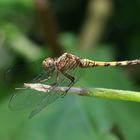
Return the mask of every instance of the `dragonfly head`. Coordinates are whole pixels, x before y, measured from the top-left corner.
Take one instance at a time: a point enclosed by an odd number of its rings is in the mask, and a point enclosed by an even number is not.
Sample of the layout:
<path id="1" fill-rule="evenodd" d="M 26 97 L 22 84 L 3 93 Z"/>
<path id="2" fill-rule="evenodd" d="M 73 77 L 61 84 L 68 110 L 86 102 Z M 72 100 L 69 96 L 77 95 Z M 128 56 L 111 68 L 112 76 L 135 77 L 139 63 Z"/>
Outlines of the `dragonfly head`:
<path id="1" fill-rule="evenodd" d="M 48 71 L 52 71 L 55 70 L 55 66 L 54 59 L 50 57 L 48 58 L 47 58 L 44 60 L 43 60 L 42 64 L 44 69 Z"/>

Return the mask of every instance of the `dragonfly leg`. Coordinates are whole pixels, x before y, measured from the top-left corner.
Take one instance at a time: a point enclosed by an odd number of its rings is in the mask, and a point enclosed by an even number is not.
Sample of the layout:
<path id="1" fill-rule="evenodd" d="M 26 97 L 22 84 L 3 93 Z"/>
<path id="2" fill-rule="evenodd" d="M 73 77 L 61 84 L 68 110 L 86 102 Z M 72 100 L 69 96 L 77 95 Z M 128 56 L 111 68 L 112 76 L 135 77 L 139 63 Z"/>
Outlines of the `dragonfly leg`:
<path id="1" fill-rule="evenodd" d="M 40 82 L 44 82 L 51 79 L 52 78 L 51 74 L 49 77 L 40 81 Z"/>
<path id="2" fill-rule="evenodd" d="M 52 75 L 49 76 L 49 77 L 40 81 L 40 82 L 44 82 L 51 79 L 52 77 Z M 55 85 L 53 84 L 52 84 L 53 86 Z M 44 88 L 43 85 L 42 88 Z"/>
<path id="3" fill-rule="evenodd" d="M 74 82 L 70 82 L 69 86 L 68 84 L 68 89 L 61 95 L 63 95 L 62 98 L 64 98 L 67 93 L 72 86 L 73 86 Z"/>
<path id="4" fill-rule="evenodd" d="M 57 70 L 56 77 L 56 82 L 52 83 L 51 86 L 58 86 L 59 76 L 59 72 Z"/>
<path id="5" fill-rule="evenodd" d="M 56 77 L 56 81 L 58 84 L 59 78 L 59 72 L 57 70 Z"/>
<path id="6" fill-rule="evenodd" d="M 70 80 L 70 82 L 68 86 L 69 87 L 63 94 L 62 98 L 65 96 L 69 89 L 73 86 L 75 79 L 74 77 L 65 72 L 62 72 L 63 75 Z"/>
<path id="7" fill-rule="evenodd" d="M 62 74 L 66 77 L 73 83 L 74 83 L 75 78 L 67 73 L 66 72 L 62 72 Z"/>

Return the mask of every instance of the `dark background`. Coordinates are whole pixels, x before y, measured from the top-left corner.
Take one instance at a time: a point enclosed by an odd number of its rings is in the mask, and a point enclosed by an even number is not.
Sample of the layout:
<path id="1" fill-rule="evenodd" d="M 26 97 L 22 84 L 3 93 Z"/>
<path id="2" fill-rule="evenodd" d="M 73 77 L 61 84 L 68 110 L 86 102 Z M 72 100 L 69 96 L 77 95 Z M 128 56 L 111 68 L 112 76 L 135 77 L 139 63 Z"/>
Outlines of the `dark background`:
<path id="1" fill-rule="evenodd" d="M 59 0 L 0 0 L 0 139 L 3 140 L 48 140 L 62 139 L 89 140 L 93 139 L 98 140 L 138 140 L 140 137 L 140 103 L 104 99 L 100 99 L 92 97 L 81 97 L 74 95 L 69 95 L 46 108 L 32 119 L 28 119 L 28 113 L 32 110 L 27 109 L 19 111 L 11 111 L 8 107 L 9 98 L 15 88 L 20 83 L 31 80 L 36 75 L 37 75 L 42 67 L 40 63 L 45 57 L 55 57 L 59 56 L 64 52 L 69 52 L 79 56 L 82 58 L 87 58 L 95 60 L 110 61 L 140 59 L 140 20 L 139 16 L 140 10 L 140 0 L 131 1 L 133 0 L 92 0 L 70 0 L 72 1 Z M 118 89 L 140 91 L 140 66 L 125 66 L 123 67 L 99 68 L 87 69 L 85 73 L 81 75 L 81 77 L 77 84 L 78 86 L 87 87 L 96 87 Z"/>

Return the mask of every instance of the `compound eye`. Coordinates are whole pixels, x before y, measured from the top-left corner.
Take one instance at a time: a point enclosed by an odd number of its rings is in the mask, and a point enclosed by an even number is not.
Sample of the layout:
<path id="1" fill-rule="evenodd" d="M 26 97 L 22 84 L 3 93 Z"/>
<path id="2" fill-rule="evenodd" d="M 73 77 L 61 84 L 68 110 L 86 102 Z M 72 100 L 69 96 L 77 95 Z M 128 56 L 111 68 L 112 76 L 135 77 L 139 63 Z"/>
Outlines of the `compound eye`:
<path id="1" fill-rule="evenodd" d="M 50 68 L 52 65 L 52 63 L 51 63 L 48 64 Z"/>
<path id="2" fill-rule="evenodd" d="M 53 64 L 53 63 L 50 59 L 48 62 L 49 67 L 50 66 L 54 65 Z"/>
<path id="3" fill-rule="evenodd" d="M 48 58 L 44 60 L 43 63 L 43 67 L 46 69 L 51 68 L 51 70 L 54 66 L 54 60 L 52 58 Z"/>

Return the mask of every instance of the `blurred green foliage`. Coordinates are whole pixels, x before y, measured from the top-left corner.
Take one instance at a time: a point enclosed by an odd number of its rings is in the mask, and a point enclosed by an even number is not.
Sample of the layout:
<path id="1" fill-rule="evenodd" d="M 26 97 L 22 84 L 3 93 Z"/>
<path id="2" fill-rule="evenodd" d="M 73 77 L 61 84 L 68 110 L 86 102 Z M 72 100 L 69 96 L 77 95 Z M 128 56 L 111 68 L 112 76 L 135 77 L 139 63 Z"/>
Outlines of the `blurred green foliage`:
<path id="1" fill-rule="evenodd" d="M 86 97 L 81 97 L 73 95 L 69 95 L 46 108 L 40 113 L 32 119 L 28 119 L 28 115 L 31 110 L 29 109 L 14 112 L 8 109 L 9 94 L 11 94 L 11 90 L 16 84 L 14 81 L 23 79 L 15 73 L 11 76 L 10 83 L 6 83 L 3 78 L 3 74 L 8 67 L 13 67 L 16 65 L 22 64 L 26 69 L 23 76 L 26 80 L 32 72 L 37 72 L 38 67 L 32 67 L 29 62 L 35 61 L 42 58 L 50 56 L 54 53 L 47 42 L 40 43 L 40 36 L 37 31 L 36 22 L 37 21 L 35 13 L 34 1 L 30 0 L 1 0 L 0 5 L 0 80 L 0 140 L 52 140 L 72 140 L 70 139 L 78 140 L 89 140 L 93 139 L 98 140 L 138 140 L 140 136 L 140 110 L 139 112 L 140 105 L 139 103 L 116 101 L 111 100 Z M 111 19 L 105 32 L 101 43 L 95 48 L 94 47 L 87 51 L 83 51 L 76 47 L 78 43 L 78 35 L 73 32 L 75 23 L 74 21 L 63 21 L 67 15 L 65 12 L 66 7 L 64 6 L 66 2 L 63 1 L 59 2 L 57 0 L 52 2 L 52 7 L 57 9 L 53 10 L 59 25 L 60 26 L 65 23 L 65 32 L 61 32 L 58 37 L 59 42 L 63 46 L 63 50 L 73 53 L 81 57 L 107 61 L 114 60 L 118 58 L 122 59 L 126 58 L 133 59 L 139 57 L 140 47 L 140 35 L 139 30 L 140 20 L 139 15 L 140 1 L 123 1 L 119 0 L 115 3 L 113 0 L 116 11 Z M 99 87 L 129 90 L 140 90 L 139 81 L 139 69 L 136 65 L 133 70 L 129 67 L 121 68 L 100 68 L 88 69 L 84 75 L 80 79 L 77 83 L 78 86 L 89 87 Z M 80 22 L 76 24 L 76 28 L 79 28 L 83 19 L 79 12 Z M 77 6 L 83 5 L 84 0 L 78 0 Z M 75 4 L 73 0 L 71 6 Z M 71 14 L 72 7 L 69 8 Z M 79 11 L 83 9 L 79 7 Z M 57 16 L 56 11 L 59 11 Z M 75 13 L 77 19 L 79 18 Z M 61 5 L 63 5 L 63 11 Z M 60 29 L 64 29 L 61 26 Z"/>

